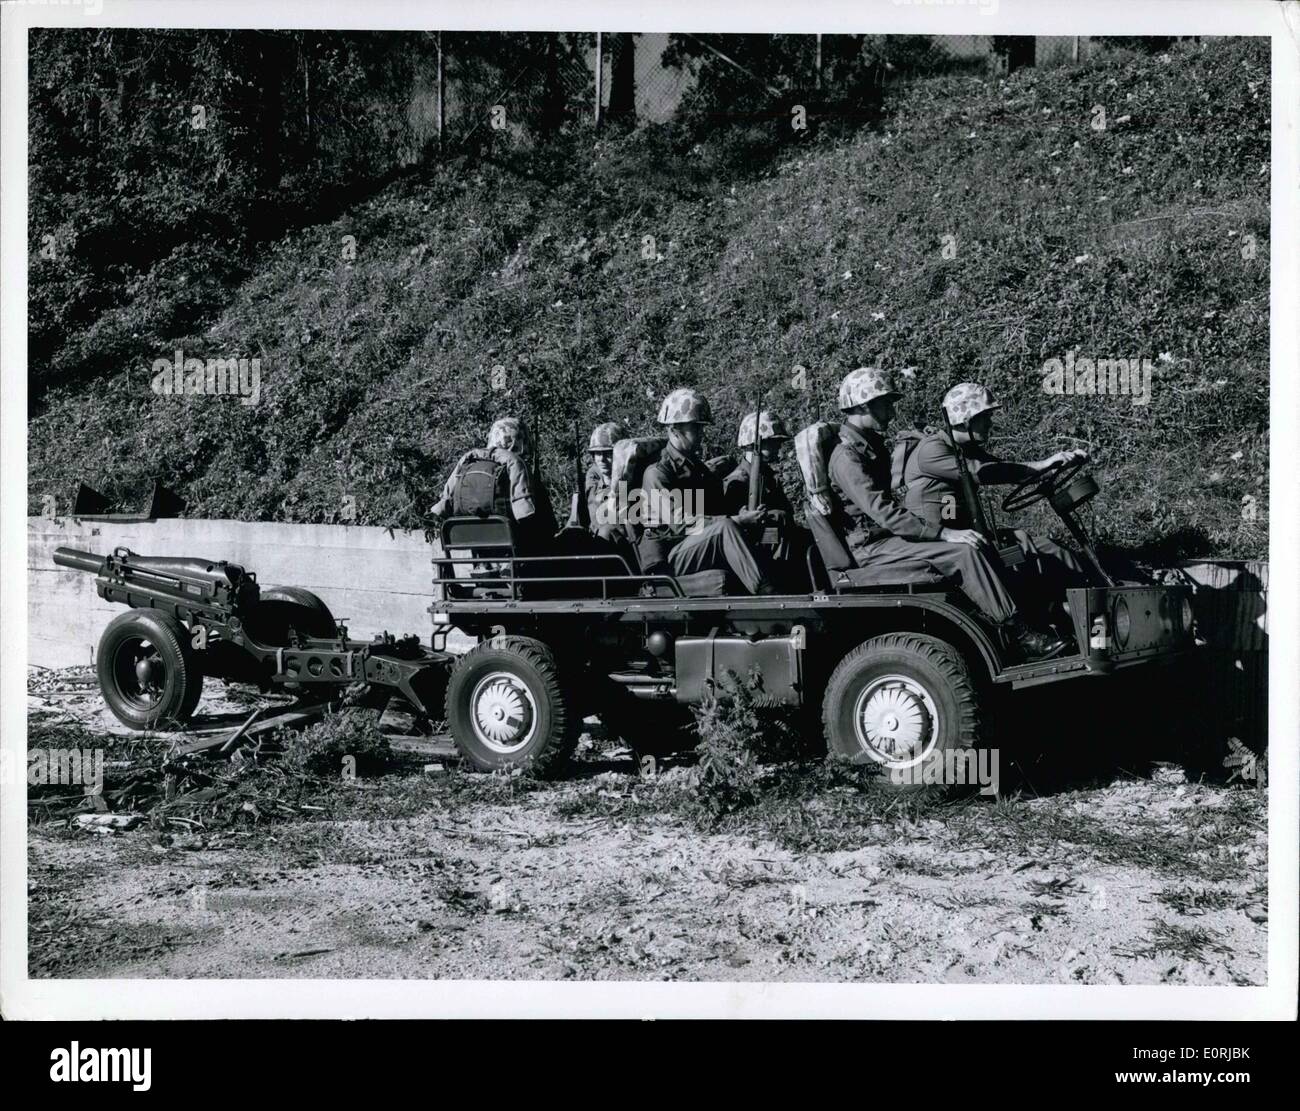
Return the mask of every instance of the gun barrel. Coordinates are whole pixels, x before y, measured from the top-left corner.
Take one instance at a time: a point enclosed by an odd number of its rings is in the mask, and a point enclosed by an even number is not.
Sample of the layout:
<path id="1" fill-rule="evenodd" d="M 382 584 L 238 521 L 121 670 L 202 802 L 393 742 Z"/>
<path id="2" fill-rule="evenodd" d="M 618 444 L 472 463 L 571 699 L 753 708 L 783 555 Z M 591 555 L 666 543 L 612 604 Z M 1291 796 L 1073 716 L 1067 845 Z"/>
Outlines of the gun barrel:
<path id="1" fill-rule="evenodd" d="M 104 566 L 105 558 L 93 553 L 66 547 L 59 547 L 54 551 L 53 562 L 57 565 L 98 574 Z"/>

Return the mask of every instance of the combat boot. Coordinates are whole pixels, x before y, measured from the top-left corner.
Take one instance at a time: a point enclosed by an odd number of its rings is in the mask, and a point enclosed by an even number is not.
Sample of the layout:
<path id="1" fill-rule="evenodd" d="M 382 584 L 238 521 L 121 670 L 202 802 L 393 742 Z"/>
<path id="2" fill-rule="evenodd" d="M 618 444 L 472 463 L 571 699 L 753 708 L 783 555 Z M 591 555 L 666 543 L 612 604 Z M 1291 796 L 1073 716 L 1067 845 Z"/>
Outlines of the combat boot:
<path id="1" fill-rule="evenodd" d="M 1025 662 L 1033 662 L 1049 659 L 1061 653 L 1067 646 L 1066 640 L 1054 633 L 1046 633 L 1030 628 L 1021 616 L 1016 616 L 1006 626 L 1010 638 Z"/>

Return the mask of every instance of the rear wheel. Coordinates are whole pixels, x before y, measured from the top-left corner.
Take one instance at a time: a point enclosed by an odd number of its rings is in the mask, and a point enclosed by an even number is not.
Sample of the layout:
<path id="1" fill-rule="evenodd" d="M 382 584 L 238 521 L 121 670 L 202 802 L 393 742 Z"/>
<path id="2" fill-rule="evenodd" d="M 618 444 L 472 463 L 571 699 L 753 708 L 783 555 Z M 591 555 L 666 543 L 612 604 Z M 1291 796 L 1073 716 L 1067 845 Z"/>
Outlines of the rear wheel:
<path id="1" fill-rule="evenodd" d="M 96 670 L 102 693 L 111 712 L 128 727 L 141 730 L 155 728 L 167 724 L 182 724 L 191 716 L 201 696 L 203 676 L 190 643 L 188 631 L 179 620 L 154 611 L 133 611 L 116 616 L 101 635 L 96 658 Z"/>
<path id="2" fill-rule="evenodd" d="M 882 783 L 898 791 L 917 792 L 977 781 L 973 752 L 980 735 L 979 695 L 963 661 L 948 644 L 931 637 L 912 633 L 891 633 L 872 638 L 845 655 L 832 674 L 823 699 L 823 721 L 829 751 L 857 763 L 881 767 Z"/>
<path id="3" fill-rule="evenodd" d="M 552 650 L 542 642 L 529 637 L 503 636 L 481 643 L 460 658 L 448 682 L 446 696 L 446 719 L 455 743 L 469 762 L 479 769 L 526 768 L 539 775 L 551 775 L 566 763 L 576 743 L 578 719 L 562 687 L 558 665 Z"/>

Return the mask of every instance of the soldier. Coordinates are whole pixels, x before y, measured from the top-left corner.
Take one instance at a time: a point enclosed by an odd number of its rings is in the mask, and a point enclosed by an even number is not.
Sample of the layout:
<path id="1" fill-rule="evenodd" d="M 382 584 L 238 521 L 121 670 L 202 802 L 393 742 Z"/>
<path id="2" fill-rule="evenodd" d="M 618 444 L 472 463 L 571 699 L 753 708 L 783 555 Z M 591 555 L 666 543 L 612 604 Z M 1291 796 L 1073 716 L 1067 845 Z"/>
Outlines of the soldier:
<path id="1" fill-rule="evenodd" d="M 520 549 L 538 550 L 552 540 L 557 530 L 555 516 L 545 487 L 531 470 L 532 448 L 527 429 L 516 417 L 502 417 L 491 426 L 485 447 L 472 449 L 461 457 L 445 485 L 442 498 L 431 508 L 433 515 L 493 513 L 515 520 Z"/>
<path id="2" fill-rule="evenodd" d="M 591 433 L 588 450 L 593 460 L 584 474 L 584 494 L 588 509 L 591 531 L 602 539 L 614 540 L 623 536 L 623 529 L 614 515 L 611 484 L 614 444 L 630 435 L 622 422 L 610 421 L 598 425 Z"/>
<path id="3" fill-rule="evenodd" d="M 733 514 L 747 508 L 751 473 L 756 456 L 761 475 L 762 503 L 766 512 L 762 524 L 776 528 L 778 538 L 771 550 L 771 557 L 783 580 L 793 589 L 805 589 L 804 554 L 812 541 L 810 532 L 795 523 L 793 508 L 774 469 L 784 447 L 791 438 L 781 417 L 764 409 L 759 415 L 751 411 L 741 419 L 736 445 L 742 450 L 741 462 L 723 478 L 723 506 L 726 513 Z"/>
<path id="4" fill-rule="evenodd" d="M 915 559 L 928 561 L 945 574 L 956 575 L 961 589 L 987 620 L 1002 628 L 1027 660 L 1058 654 L 1066 644 L 1061 638 L 1029 628 L 982 550 L 986 542 L 977 531 L 933 524 L 898 505 L 893 498 L 890 479 L 891 459 L 883 435 L 894 415 L 895 401 L 900 396 L 885 370 L 861 367 L 847 375 L 840 386 L 838 402 L 843 415 L 839 442 L 831 453 L 828 470 L 831 490 L 848 521 L 846 544 L 861 566 L 879 566 Z"/>
<path id="5" fill-rule="evenodd" d="M 747 413 L 741 420 L 736 445 L 742 449 L 741 462 L 723 479 L 724 505 L 727 513 L 737 512 L 747 506 L 751 467 L 755 458 L 756 422 L 759 427 L 757 452 L 761 474 L 763 501 L 766 511 L 765 522 L 776 523 L 793 519 L 793 509 L 773 469 L 784 446 L 791 438 L 781 417 L 764 410 L 756 421 L 754 412 Z"/>
<path id="6" fill-rule="evenodd" d="M 978 486 L 1019 484 L 1053 465 L 1088 457 L 1082 450 L 1062 451 L 1039 461 L 1021 462 L 1001 460 L 985 449 L 992 430 L 993 414 L 1000 406 L 983 385 L 966 381 L 952 388 L 945 395 L 942 403 L 953 431 L 951 438 L 946 431 L 932 431 L 921 437 L 907 456 L 902 473 L 905 507 L 935 525 L 947 522 L 957 528 L 973 528 L 970 509 L 961 495 L 957 445 L 961 445 L 968 472 Z M 1004 530 L 1006 541 L 1018 544 L 1028 557 L 1027 563 L 1042 575 L 1045 583 L 1058 588 L 1085 584 L 1089 578 L 1077 556 L 1068 549 L 1046 539 L 1033 537 L 1021 529 Z"/>
<path id="7" fill-rule="evenodd" d="M 772 584 L 741 530 L 762 520 L 763 507 L 725 515 L 721 482 L 702 460 L 703 426 L 712 421 L 709 401 L 693 389 L 682 388 L 672 391 L 661 404 L 657 421 L 666 427 L 668 442 L 657 462 L 647 468 L 641 483 L 647 523 L 640 544 L 641 564 L 648 574 L 667 565 L 676 575 L 716 569 L 727 569 L 753 594 L 773 594 Z"/>

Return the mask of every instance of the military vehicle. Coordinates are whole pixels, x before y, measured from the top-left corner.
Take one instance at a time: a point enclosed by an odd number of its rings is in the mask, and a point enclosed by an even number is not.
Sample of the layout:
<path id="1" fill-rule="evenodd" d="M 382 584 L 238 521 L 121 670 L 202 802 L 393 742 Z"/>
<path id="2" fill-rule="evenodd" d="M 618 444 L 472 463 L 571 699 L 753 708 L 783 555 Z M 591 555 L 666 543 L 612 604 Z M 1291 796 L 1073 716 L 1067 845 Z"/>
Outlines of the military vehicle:
<path id="1" fill-rule="evenodd" d="M 326 696 L 353 682 L 400 696 L 420 713 L 445 722 L 463 757 L 479 770 L 525 767 L 549 775 L 565 767 L 586 717 L 595 715 L 640 754 L 691 744 L 690 708 L 745 681 L 766 704 L 805 708 L 820 719 L 828 751 L 886 770 L 894 783 L 915 783 L 954 754 L 987 744 L 985 711 L 994 692 L 1073 680 L 1100 682 L 1122 670 L 1169 662 L 1195 650 L 1191 587 L 1113 580 L 1101 566 L 1075 512 L 1100 489 L 1078 460 L 1050 468 L 1011 492 L 1003 502 L 1014 511 L 1046 499 L 1098 571 L 1098 584 L 1069 589 L 1060 609 L 1068 615 L 1069 649 L 1053 658 L 1024 662 L 950 582 L 927 564 L 858 567 L 828 517 L 808 512 L 816 543 L 807 549 L 806 590 L 756 597 L 737 592 L 721 570 L 681 576 L 642 570 L 630 545 L 619 554 L 598 554 L 559 535 L 554 553 L 521 554 L 511 519 L 499 516 L 454 517 L 441 521 L 430 586 L 431 638 L 382 635 L 369 642 L 351 639 L 318 596 L 292 587 L 261 588 L 254 573 L 232 563 L 193 558 L 147 558 L 120 548 L 106 557 L 60 547 L 54 563 L 95 573 L 99 596 L 132 607 L 105 628 L 97 653 L 98 679 L 110 710 L 125 723 L 140 730 L 191 717 L 208 677 Z M 459 656 L 446 650 L 452 628 L 470 635 L 476 644 Z M 637 490 L 636 474 L 621 479 Z"/>

